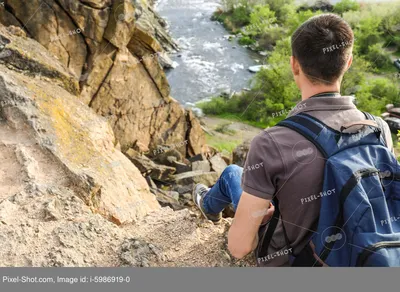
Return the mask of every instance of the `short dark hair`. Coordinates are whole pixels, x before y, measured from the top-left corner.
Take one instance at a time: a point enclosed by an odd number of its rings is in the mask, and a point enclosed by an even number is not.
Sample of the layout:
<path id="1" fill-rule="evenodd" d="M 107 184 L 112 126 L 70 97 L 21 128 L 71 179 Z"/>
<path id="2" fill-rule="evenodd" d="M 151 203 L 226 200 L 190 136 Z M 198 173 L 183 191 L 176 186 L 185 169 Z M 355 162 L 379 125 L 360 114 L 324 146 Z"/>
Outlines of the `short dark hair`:
<path id="1" fill-rule="evenodd" d="M 299 27 L 292 36 L 292 54 L 298 61 L 304 73 L 307 75 L 308 79 L 314 83 L 330 84 L 341 78 L 345 70 L 350 53 L 351 54 L 354 41 L 354 34 L 349 24 L 339 16 L 334 14 L 323 14 L 311 18 Z"/>

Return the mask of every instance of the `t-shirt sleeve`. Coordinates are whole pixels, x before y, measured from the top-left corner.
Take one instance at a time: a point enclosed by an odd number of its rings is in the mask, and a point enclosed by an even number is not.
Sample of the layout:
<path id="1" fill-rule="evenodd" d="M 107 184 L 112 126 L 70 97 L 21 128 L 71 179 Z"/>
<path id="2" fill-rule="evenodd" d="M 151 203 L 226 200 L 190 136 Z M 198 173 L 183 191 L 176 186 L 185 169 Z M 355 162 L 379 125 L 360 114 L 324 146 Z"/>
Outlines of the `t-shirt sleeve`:
<path id="1" fill-rule="evenodd" d="M 242 180 L 242 189 L 247 193 L 267 200 L 271 200 L 276 191 L 277 175 L 283 171 L 282 163 L 282 159 L 280 155 L 279 150 L 271 135 L 267 131 L 263 131 L 252 140 L 243 171 Z"/>

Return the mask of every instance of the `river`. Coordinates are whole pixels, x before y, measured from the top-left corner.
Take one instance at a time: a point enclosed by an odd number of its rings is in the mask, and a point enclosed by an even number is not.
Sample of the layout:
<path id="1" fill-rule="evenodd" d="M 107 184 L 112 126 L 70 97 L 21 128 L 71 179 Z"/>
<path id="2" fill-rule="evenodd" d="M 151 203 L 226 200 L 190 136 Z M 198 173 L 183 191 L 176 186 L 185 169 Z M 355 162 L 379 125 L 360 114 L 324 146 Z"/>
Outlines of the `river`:
<path id="1" fill-rule="evenodd" d="M 205 98 L 212 97 L 224 91 L 238 91 L 249 86 L 249 81 L 253 75 L 248 70 L 249 66 L 258 65 L 257 59 L 262 62 L 263 57 L 237 44 L 237 40 L 229 41 L 226 37 L 228 33 L 221 24 L 210 19 L 213 13 L 219 5 L 217 0 L 162 0 L 157 3 L 156 10 L 168 22 L 171 35 L 179 44 L 181 51 L 170 56 L 179 66 L 174 69 L 167 71 L 167 77 L 171 87 L 171 95 L 182 104 L 193 103 Z"/>

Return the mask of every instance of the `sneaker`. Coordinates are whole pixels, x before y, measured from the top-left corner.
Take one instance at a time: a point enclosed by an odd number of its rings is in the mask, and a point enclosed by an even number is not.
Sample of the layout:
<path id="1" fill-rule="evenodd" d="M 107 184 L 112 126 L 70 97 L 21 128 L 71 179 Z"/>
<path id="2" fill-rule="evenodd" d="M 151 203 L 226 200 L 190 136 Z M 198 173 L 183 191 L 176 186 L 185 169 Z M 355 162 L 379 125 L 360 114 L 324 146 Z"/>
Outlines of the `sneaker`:
<path id="1" fill-rule="evenodd" d="M 214 224 L 218 224 L 220 223 L 222 218 L 222 214 L 221 212 L 217 214 L 207 214 L 204 209 L 203 204 L 203 200 L 205 196 L 208 192 L 210 188 L 207 188 L 205 185 L 201 184 L 196 184 L 193 190 L 192 197 L 195 204 L 200 210 L 202 214 L 206 219 L 211 220 Z"/>

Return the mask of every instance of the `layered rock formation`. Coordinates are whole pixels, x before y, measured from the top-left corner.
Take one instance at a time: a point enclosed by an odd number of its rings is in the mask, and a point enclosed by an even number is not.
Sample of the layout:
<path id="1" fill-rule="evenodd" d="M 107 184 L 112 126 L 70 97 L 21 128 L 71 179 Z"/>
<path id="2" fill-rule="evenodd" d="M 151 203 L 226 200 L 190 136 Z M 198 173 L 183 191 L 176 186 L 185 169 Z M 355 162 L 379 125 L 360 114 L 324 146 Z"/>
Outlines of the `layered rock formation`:
<path id="1" fill-rule="evenodd" d="M 191 143 L 179 149 L 183 156 L 199 154 L 205 142 L 199 123 L 191 114 L 183 109 L 169 96 L 170 90 L 166 77 L 160 64 L 165 65 L 169 62 L 165 51 L 177 49 L 177 45 L 173 42 L 164 29 L 165 23 L 145 1 L 123 0 L 31 0 L 28 6 L 23 0 L 5 0 L 4 8 L 0 10 L 0 22 L 6 25 L 20 26 L 27 35 L 40 43 L 67 68 L 79 83 L 79 98 L 100 114 L 108 119 L 120 144 L 123 152 L 131 148 L 141 152 L 150 151 L 160 145 L 176 144 L 186 139 Z"/>
<path id="2" fill-rule="evenodd" d="M 0 60 L 0 154 L 6 162 L 0 164 L 1 174 L 0 181 L 0 199 L 5 199 L 19 192 L 33 193 L 38 192 L 48 193 L 57 191 L 74 194 L 95 212 L 118 224 L 133 222 L 159 207 L 155 197 L 150 193 L 146 182 L 137 169 L 114 145 L 116 141 L 112 130 L 106 120 L 95 113 L 72 94 L 78 89 L 78 85 L 68 74 L 60 63 L 56 60 L 38 43 L 27 38 L 14 36 L 2 26 L 0 30 L 0 45 L 3 49 L 3 56 Z"/>

